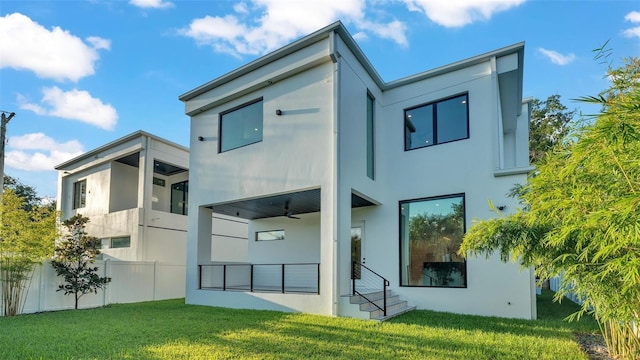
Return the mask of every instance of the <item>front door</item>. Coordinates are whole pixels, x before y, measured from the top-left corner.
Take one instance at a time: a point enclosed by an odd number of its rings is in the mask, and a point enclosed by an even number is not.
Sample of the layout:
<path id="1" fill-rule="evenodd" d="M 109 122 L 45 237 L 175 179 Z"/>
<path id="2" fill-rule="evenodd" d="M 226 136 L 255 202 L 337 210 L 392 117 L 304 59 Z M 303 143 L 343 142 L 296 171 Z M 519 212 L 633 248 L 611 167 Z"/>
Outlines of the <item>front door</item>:
<path id="1" fill-rule="evenodd" d="M 361 272 L 360 263 L 365 264 L 365 259 L 363 256 L 362 246 L 363 228 L 362 226 L 353 226 L 351 229 L 351 262 L 353 271 L 353 275 L 355 279 L 361 279 Z M 356 263 L 354 267 L 354 262 Z"/>

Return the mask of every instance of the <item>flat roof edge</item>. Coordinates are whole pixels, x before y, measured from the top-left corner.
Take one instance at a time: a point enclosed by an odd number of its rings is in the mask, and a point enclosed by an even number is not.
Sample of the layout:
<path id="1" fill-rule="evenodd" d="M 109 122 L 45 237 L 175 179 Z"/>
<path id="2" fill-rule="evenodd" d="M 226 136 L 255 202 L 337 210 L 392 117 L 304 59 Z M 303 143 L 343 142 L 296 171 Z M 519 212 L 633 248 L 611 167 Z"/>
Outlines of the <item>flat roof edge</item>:
<path id="1" fill-rule="evenodd" d="M 258 58 L 234 70 L 201 85 L 179 96 L 178 99 L 184 102 L 192 99 L 220 85 L 231 81 L 279 59 L 283 58 L 292 53 L 311 44 L 329 37 L 329 33 L 344 26 L 339 20 L 329 25 L 297 40 Z"/>
<path id="2" fill-rule="evenodd" d="M 140 137 L 148 137 L 184 151 L 189 152 L 189 148 L 173 142 L 164 138 L 157 136 L 142 130 L 139 130 L 114 140 L 108 143 L 88 151 L 78 156 L 59 164 L 53 167 L 56 170 L 61 170 L 66 167 L 83 160 L 94 156 L 100 153 L 116 146 Z"/>

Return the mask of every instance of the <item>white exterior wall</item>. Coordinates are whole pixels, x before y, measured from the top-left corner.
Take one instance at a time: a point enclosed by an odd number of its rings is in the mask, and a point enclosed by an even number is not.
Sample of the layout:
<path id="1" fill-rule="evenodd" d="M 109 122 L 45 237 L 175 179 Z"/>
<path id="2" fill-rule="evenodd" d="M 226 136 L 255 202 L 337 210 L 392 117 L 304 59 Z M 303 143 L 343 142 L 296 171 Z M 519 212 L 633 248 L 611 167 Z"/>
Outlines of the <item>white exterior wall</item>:
<path id="1" fill-rule="evenodd" d="M 154 173 L 153 161 L 156 160 L 188 170 L 189 152 L 182 148 L 145 133 L 141 132 L 95 150 L 90 156 L 82 156 L 65 164 L 64 169 L 59 169 L 59 184 L 58 205 L 65 219 L 79 213 L 91 218 L 86 229 L 90 235 L 102 238 L 125 236 L 131 236 L 131 246 L 126 248 L 106 248 L 102 250 L 105 259 L 133 261 L 161 261 L 184 265 L 186 261 L 186 244 L 187 216 L 170 213 L 171 185 L 188 179 L 188 171 L 169 176 Z M 87 180 L 86 207 L 73 210 L 73 183 L 83 179 Z M 114 160 L 139 152 L 139 167 L 127 165 Z M 153 176 L 165 179 L 165 187 L 153 186 Z M 246 240 L 246 223 L 244 236 Z"/>
<path id="2" fill-rule="evenodd" d="M 516 183 L 525 181 L 525 175 L 494 178 L 494 171 L 498 165 L 496 155 L 499 135 L 498 118 L 492 116 L 497 99 L 492 96 L 493 83 L 490 61 L 429 79 L 416 82 L 381 93 L 373 81 L 345 47 L 339 47 L 341 55 L 340 74 L 340 162 L 339 182 L 340 222 L 339 294 L 348 294 L 350 287 L 350 226 L 363 226 L 362 255 L 366 264 L 391 282 L 391 288 L 417 308 L 460 313 L 535 319 L 535 297 L 532 293 L 532 274 L 528 268 L 520 272 L 518 264 L 504 264 L 494 255 L 487 261 L 484 257 L 467 259 L 467 288 L 400 287 L 399 201 L 461 193 L 465 194 L 466 227 L 470 227 L 475 219 L 485 219 L 496 216 L 489 210 L 488 201 L 507 206 L 507 211 L 516 209 L 517 201 L 506 196 L 507 191 Z M 404 151 L 404 109 L 450 97 L 462 93 L 469 93 L 469 139 L 461 140 L 408 151 Z M 368 178 L 366 171 L 366 100 L 367 90 L 375 97 L 375 182 Z M 528 135 L 524 115 L 519 121 L 519 126 L 509 149 L 513 154 L 513 164 L 528 165 L 522 157 L 528 148 L 516 147 L 515 136 L 519 137 L 520 144 Z M 372 207 L 350 210 L 351 189 L 382 205 Z M 351 310 L 343 309 L 345 315 Z"/>
<path id="3" fill-rule="evenodd" d="M 187 302 L 192 303 L 247 308 L 259 308 L 333 314 L 333 183 L 333 160 L 335 156 L 333 134 L 334 109 L 333 104 L 334 68 L 326 53 L 328 47 L 326 43 L 318 43 L 307 49 L 303 58 L 296 56 L 282 64 L 282 68 L 295 74 L 295 67 L 325 59 L 323 63 L 315 64 L 304 72 L 280 79 L 269 86 L 242 96 L 192 117 L 191 126 L 190 193 L 196 195 L 191 197 L 189 212 L 198 216 L 190 216 L 189 229 L 199 229 L 189 233 L 187 257 Z M 209 211 L 200 207 L 231 201 L 304 190 L 320 187 L 322 215 L 310 216 L 301 221 L 312 225 L 311 236 L 294 230 L 291 234 L 311 246 L 296 254 L 291 248 L 277 244 L 264 244 L 253 241 L 254 231 L 262 226 L 275 226 L 278 219 L 251 224 L 248 243 L 248 261 L 256 263 L 273 263 L 274 246 L 280 250 L 278 258 L 288 263 L 306 259 L 321 263 L 321 295 L 246 294 L 214 292 L 197 289 L 197 265 L 220 259 L 218 246 L 207 244 L 206 233 Z M 260 142 L 218 154 L 218 125 L 220 112 L 263 97 L 263 138 Z M 261 76 L 283 76 L 277 72 L 264 74 L 260 71 L 243 80 L 254 83 Z M 224 98 L 226 94 L 221 89 L 221 94 L 205 94 L 199 98 Z M 277 306 L 270 300 L 273 296 L 279 299 Z M 283 116 L 276 116 L 276 109 L 282 110 Z M 302 249 L 301 244 L 295 244 L 294 249 Z M 202 252 L 212 256 L 203 259 Z M 214 225 L 213 234 L 220 232 Z M 197 136 L 202 136 L 205 141 L 198 141 Z"/>
<path id="4" fill-rule="evenodd" d="M 135 167 L 117 162 L 110 163 L 111 168 L 109 194 L 109 212 L 114 212 L 128 209 L 137 208 L 138 185 L 139 169 Z"/>
<path id="5" fill-rule="evenodd" d="M 213 214 L 212 222 L 211 247 L 211 261 L 216 262 L 243 262 L 245 263 L 249 261 L 248 250 L 248 236 L 249 232 L 248 227 L 247 220 L 239 218 L 227 216 L 219 214 Z"/>
<path id="6" fill-rule="evenodd" d="M 514 183 L 526 181 L 522 171 L 527 165 L 527 115 L 517 119 L 518 128 L 512 133 L 503 133 L 495 58 L 434 76 L 382 91 L 346 45 L 336 35 L 334 47 L 328 45 L 332 37 L 286 56 L 186 101 L 187 113 L 209 105 L 214 107 L 191 117 L 190 190 L 191 194 L 187 256 L 187 303 L 198 304 L 354 316 L 352 309 L 340 295 L 348 295 L 350 287 L 350 230 L 353 225 L 364 227 L 362 250 L 367 265 L 391 281 L 391 288 L 417 308 L 461 313 L 535 319 L 535 293 L 531 269 L 520 270 L 518 264 L 504 264 L 497 257 L 467 259 L 467 288 L 400 287 L 399 201 L 463 193 L 465 197 L 466 228 L 470 227 L 475 219 L 486 219 L 495 216 L 489 209 L 488 201 L 507 206 L 506 211 L 514 210 L 518 203 L 505 195 Z M 280 217 L 249 222 L 248 261 L 255 264 L 266 263 L 321 262 L 321 295 L 263 294 L 198 290 L 198 265 L 224 260 L 224 251 L 208 240 L 211 218 L 210 205 L 320 187 L 322 191 L 321 213 L 300 215 L 301 221 Z M 469 139 L 404 152 L 404 109 L 462 94 L 469 93 Z M 263 96 L 264 129 L 262 142 L 218 154 L 219 113 Z M 375 181 L 366 175 L 366 101 L 367 89 L 375 99 Z M 255 241 L 255 231 L 285 229 L 285 240 L 261 242 Z M 355 209 L 350 208 L 352 191 L 379 205 Z M 317 63 L 326 49 L 336 51 L 336 63 Z M 303 67 L 305 55 L 315 67 Z M 282 116 L 275 116 L 276 108 L 284 111 Z"/>

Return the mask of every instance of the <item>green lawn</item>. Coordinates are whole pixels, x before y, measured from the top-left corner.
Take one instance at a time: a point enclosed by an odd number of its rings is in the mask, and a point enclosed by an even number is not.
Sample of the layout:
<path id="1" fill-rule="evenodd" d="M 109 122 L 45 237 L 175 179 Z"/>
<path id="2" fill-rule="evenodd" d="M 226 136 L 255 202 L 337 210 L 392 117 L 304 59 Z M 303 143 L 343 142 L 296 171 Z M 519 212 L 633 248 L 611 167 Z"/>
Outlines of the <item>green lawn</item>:
<path id="1" fill-rule="evenodd" d="M 573 332 L 598 332 L 597 324 L 590 318 L 584 318 L 576 323 L 565 323 L 560 318 L 577 309 L 567 301 L 560 305 L 550 303 L 550 294 L 546 293 L 538 299 L 540 320 L 530 321 L 458 315 L 425 311 L 414 311 L 384 323 L 360 320 L 264 311 L 235 310 L 200 306 L 185 305 L 183 300 L 173 300 L 132 304 L 112 305 L 103 308 L 24 315 L 12 318 L 0 318 L 0 359 L 28 359 L 32 358 L 59 359 L 270 359 L 547 359 L 585 359 L 573 337 Z"/>

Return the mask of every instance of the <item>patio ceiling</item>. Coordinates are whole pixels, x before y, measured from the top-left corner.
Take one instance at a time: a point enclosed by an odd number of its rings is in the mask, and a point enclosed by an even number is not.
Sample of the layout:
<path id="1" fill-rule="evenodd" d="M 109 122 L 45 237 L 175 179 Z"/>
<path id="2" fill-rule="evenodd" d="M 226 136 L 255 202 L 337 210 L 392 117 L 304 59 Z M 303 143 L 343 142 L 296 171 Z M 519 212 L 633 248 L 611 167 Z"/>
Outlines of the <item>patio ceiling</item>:
<path id="1" fill-rule="evenodd" d="M 214 213 L 229 215 L 251 220 L 284 216 L 286 207 L 292 215 L 320 212 L 321 194 L 321 189 L 314 189 L 296 192 L 239 201 L 209 206 Z M 352 193 L 352 207 L 359 207 L 375 205 L 374 203 Z"/>
<path id="2" fill-rule="evenodd" d="M 162 162 L 163 161 L 154 160 L 154 173 L 162 175 L 169 176 L 173 175 L 187 171 L 186 169 L 176 166 Z M 136 152 L 127 156 L 117 159 L 115 161 L 128 165 L 135 167 L 139 167 L 140 157 L 140 153 Z"/>

